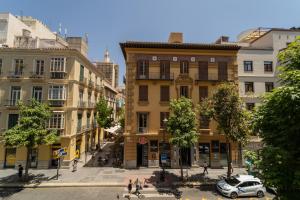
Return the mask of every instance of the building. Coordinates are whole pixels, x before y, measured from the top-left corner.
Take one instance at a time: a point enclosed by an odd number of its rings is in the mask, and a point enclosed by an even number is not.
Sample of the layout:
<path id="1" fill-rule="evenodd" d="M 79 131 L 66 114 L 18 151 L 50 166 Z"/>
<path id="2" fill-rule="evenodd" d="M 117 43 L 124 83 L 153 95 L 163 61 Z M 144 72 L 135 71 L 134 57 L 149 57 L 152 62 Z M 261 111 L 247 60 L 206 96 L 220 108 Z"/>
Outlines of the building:
<path id="1" fill-rule="evenodd" d="M 49 104 L 53 113 L 52 117 L 49 121 L 48 128 L 57 130 L 59 135 L 59 141 L 55 144 L 49 146 L 45 145 L 38 146 L 30 152 L 30 167 L 35 168 L 49 168 L 57 166 L 56 154 L 58 149 L 62 148 L 66 148 L 67 154 L 63 159 L 62 166 L 67 168 L 76 157 L 85 160 L 87 153 L 103 140 L 103 134 L 100 132 L 95 119 L 96 113 L 95 104 L 102 95 L 106 94 L 105 89 L 105 85 L 109 85 L 104 78 L 104 77 L 87 58 L 87 45 L 86 40 L 79 37 L 72 37 L 62 38 L 55 34 L 43 37 L 38 36 L 48 27 L 43 27 L 41 22 L 30 17 L 17 18 L 10 14 L 6 14 L 6 19 L 7 35 L 13 35 L 13 41 L 8 36 L 4 46 L 0 47 L 0 136 L 6 130 L 14 126 L 18 121 L 19 116 L 16 104 L 20 100 L 26 103 L 33 98 Z M 26 148 L 20 148 L 6 147 L 0 138 L 0 168 L 14 167 L 20 164 L 25 165 L 26 157 Z M 40 41 L 37 43 L 27 43 L 31 45 L 19 45 L 19 34 L 22 34 L 19 29 L 30 29 L 32 41 Z M 32 27 L 34 25 L 28 22 L 36 22 L 35 29 L 26 27 L 29 23 Z M 13 23 L 20 24 L 13 30 L 9 29 L 14 26 L 9 23 Z M 50 45 L 41 45 L 41 39 Z M 0 27 L 3 28 L 3 21 L 1 17 L 0 23 Z"/>
<path id="2" fill-rule="evenodd" d="M 287 47 L 288 44 L 295 40 L 296 36 L 300 36 L 300 29 L 293 28 L 289 29 L 271 28 L 259 28 L 255 29 L 251 29 L 243 32 L 238 36 L 237 42 L 241 47 L 238 53 L 238 65 L 239 87 L 240 95 L 245 102 L 246 106 L 249 110 L 252 110 L 256 104 L 260 103 L 260 97 L 265 93 L 271 91 L 274 87 L 278 87 L 280 84 L 277 76 L 278 72 L 277 68 L 279 64 L 277 58 L 279 51 Z"/>
<path id="3" fill-rule="evenodd" d="M 105 77 L 105 78 L 110 84 L 113 88 L 117 88 L 118 87 L 119 75 L 119 65 L 111 61 L 110 58 L 108 50 L 106 48 L 104 56 L 104 60 L 100 62 L 96 62 L 94 63 L 99 71 L 103 73 Z"/>
<path id="4" fill-rule="evenodd" d="M 124 166 L 127 168 L 133 168 L 142 166 L 149 167 L 159 167 L 161 163 L 160 159 L 164 134 L 167 142 L 170 135 L 165 132 L 163 120 L 169 116 L 169 105 L 170 99 L 174 99 L 183 96 L 191 98 L 194 104 L 200 103 L 201 99 L 211 95 L 215 87 L 220 83 L 224 81 L 232 81 L 237 83 L 237 64 L 236 60 L 239 46 L 232 44 L 209 44 L 183 43 L 183 37 L 181 33 L 171 33 L 168 42 L 125 42 L 120 44 L 126 63 L 125 133 L 124 146 Z M 193 148 L 183 150 L 183 160 L 183 164 L 189 166 L 197 166 L 202 165 L 205 160 L 208 161 L 211 167 L 219 167 L 227 164 L 225 136 L 219 132 L 214 121 L 210 122 L 200 115 L 198 118 L 200 126 L 198 127 L 199 139 Z M 165 151 L 167 154 L 167 166 L 173 168 L 179 167 L 179 153 L 178 148 L 167 143 Z M 237 144 L 231 144 L 233 162 L 237 160 Z"/>

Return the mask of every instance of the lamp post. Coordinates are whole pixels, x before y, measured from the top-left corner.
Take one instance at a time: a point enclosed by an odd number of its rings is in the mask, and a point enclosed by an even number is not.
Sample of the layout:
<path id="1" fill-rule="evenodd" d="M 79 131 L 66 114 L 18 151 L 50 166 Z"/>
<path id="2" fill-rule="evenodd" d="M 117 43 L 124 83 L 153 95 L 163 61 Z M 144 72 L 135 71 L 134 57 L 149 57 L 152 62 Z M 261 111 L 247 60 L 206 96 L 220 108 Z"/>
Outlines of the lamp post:
<path id="1" fill-rule="evenodd" d="M 166 125 L 168 121 L 168 120 L 166 117 L 163 121 L 164 126 L 163 135 L 163 143 L 162 154 L 165 158 L 166 157 L 165 148 L 166 144 L 165 141 Z M 163 170 L 160 178 L 163 183 L 165 180 L 165 162 L 167 162 L 162 160 L 162 155 L 161 158 L 162 168 Z"/>

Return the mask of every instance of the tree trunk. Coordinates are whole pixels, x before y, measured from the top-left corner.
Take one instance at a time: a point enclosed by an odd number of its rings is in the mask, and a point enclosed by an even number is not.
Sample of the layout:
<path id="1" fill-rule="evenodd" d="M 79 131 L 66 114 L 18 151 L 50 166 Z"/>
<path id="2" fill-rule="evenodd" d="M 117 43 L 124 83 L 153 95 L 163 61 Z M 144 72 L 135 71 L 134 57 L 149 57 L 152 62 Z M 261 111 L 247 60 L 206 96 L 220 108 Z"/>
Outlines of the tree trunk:
<path id="1" fill-rule="evenodd" d="M 241 167 L 243 166 L 243 162 L 242 149 L 242 145 L 239 141 L 238 148 L 238 166 Z"/>
<path id="2" fill-rule="evenodd" d="M 27 153 L 26 160 L 25 169 L 25 173 L 24 177 L 27 182 L 28 179 L 28 174 L 30 162 L 30 153 L 32 149 L 31 147 L 27 147 Z"/>
<path id="3" fill-rule="evenodd" d="M 231 175 L 231 161 L 232 163 L 231 158 L 231 150 L 229 146 L 230 144 L 229 140 L 226 136 L 226 143 L 227 157 L 227 167 L 228 165 L 227 175 L 228 179 Z"/>
<path id="4" fill-rule="evenodd" d="M 182 159 L 181 148 L 179 148 L 179 155 L 180 153 L 179 157 L 179 161 L 181 172 L 181 179 L 183 182 L 183 170 Z"/>

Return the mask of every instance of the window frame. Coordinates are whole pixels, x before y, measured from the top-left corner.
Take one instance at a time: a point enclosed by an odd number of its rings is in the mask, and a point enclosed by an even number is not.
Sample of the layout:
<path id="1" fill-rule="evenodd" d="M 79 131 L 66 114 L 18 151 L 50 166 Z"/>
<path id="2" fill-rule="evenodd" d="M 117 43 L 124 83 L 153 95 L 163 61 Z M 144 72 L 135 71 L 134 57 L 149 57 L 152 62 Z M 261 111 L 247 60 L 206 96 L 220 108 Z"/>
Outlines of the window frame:
<path id="1" fill-rule="evenodd" d="M 52 57 L 50 60 L 50 72 L 66 72 L 66 57 Z"/>
<path id="2" fill-rule="evenodd" d="M 189 98 L 189 86 L 180 86 L 179 90 L 180 88 L 180 97 L 184 97 Z M 184 92 L 185 88 L 186 90 L 187 95 L 186 96 L 182 93 L 186 93 Z"/>
<path id="3" fill-rule="evenodd" d="M 244 82 L 245 89 L 245 93 L 254 93 L 255 92 L 254 87 L 254 82 Z M 249 91 L 249 88 L 252 88 L 252 91 Z"/>
<path id="4" fill-rule="evenodd" d="M 149 122 L 149 113 L 147 112 L 138 112 L 137 115 L 137 132 L 140 133 L 144 133 L 148 132 Z M 142 131 L 139 130 L 144 130 Z"/>
<path id="5" fill-rule="evenodd" d="M 184 61 L 180 61 L 180 74 L 189 74 L 189 62 L 186 60 L 182 60 Z"/>
<path id="6" fill-rule="evenodd" d="M 244 72 L 253 72 L 253 61 L 247 60 L 245 60 L 244 63 Z"/>
<path id="7" fill-rule="evenodd" d="M 273 61 L 264 61 L 264 72 L 273 72 Z"/>
<path id="8" fill-rule="evenodd" d="M 139 97 L 138 95 L 139 101 L 142 101 L 147 102 L 148 100 L 148 94 L 149 96 L 148 92 L 149 88 L 148 90 L 148 85 L 139 85 Z"/>
<path id="9" fill-rule="evenodd" d="M 160 101 L 163 102 L 169 102 L 170 100 L 170 86 L 168 85 L 161 85 L 160 88 Z"/>
<path id="10" fill-rule="evenodd" d="M 274 82 L 265 82 L 265 92 L 272 92 L 272 91 L 274 88 Z M 270 88 L 271 86 L 271 90 Z"/>

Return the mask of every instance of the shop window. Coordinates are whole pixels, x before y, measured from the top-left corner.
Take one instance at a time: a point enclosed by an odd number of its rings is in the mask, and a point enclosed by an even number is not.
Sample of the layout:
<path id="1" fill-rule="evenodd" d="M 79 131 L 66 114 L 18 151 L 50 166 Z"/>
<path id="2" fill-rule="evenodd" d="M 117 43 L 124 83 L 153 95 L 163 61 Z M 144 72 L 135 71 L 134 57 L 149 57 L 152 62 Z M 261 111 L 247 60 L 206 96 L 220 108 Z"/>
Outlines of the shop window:
<path id="1" fill-rule="evenodd" d="M 158 152 L 158 141 L 156 140 L 150 140 L 150 152 Z"/>
<path id="2" fill-rule="evenodd" d="M 210 143 L 212 144 L 212 152 L 215 153 L 219 153 L 219 141 L 218 140 L 214 140 Z"/>

